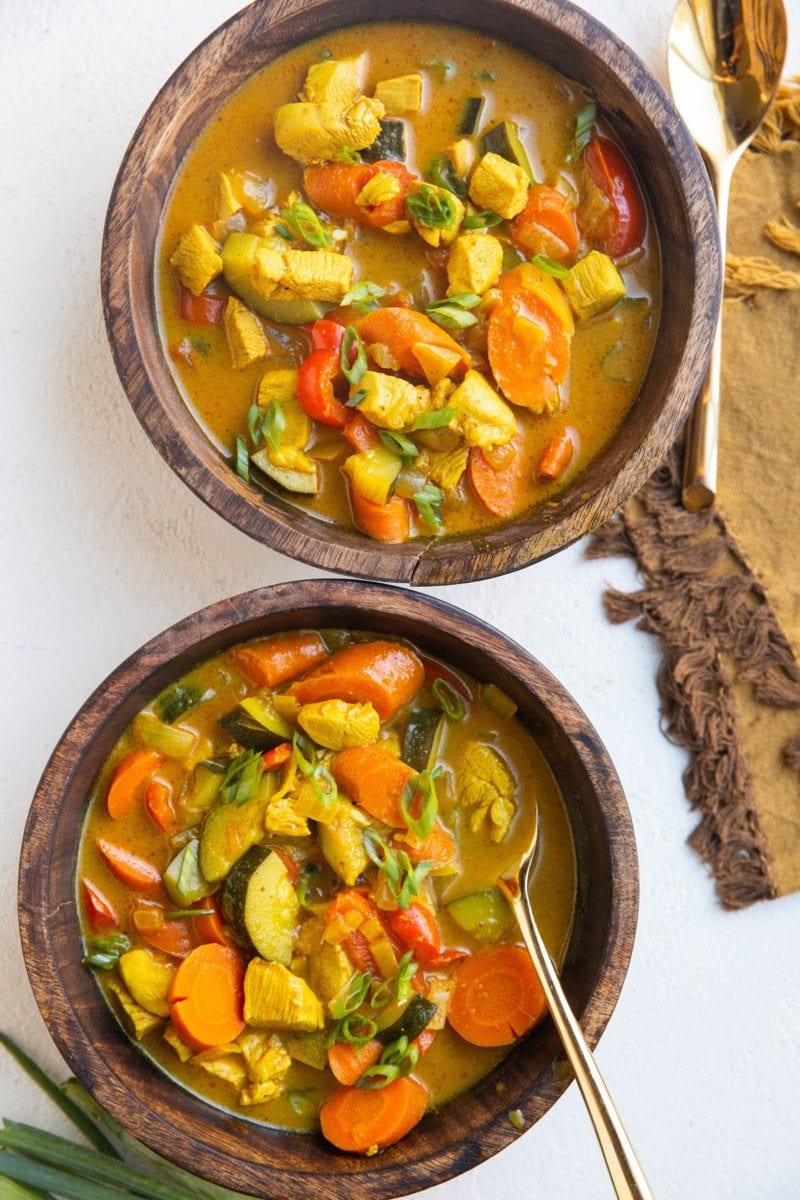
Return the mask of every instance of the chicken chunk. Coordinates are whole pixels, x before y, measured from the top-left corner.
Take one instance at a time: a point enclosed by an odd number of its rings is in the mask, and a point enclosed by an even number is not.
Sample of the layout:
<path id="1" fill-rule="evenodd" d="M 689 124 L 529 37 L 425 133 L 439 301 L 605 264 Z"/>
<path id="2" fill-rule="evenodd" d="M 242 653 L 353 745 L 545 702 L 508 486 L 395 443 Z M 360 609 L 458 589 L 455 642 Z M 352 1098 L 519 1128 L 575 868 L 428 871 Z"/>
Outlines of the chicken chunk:
<path id="1" fill-rule="evenodd" d="M 364 390 L 366 395 L 359 405 L 359 411 L 379 427 L 396 431 L 409 430 L 419 415 L 430 408 L 430 390 L 422 385 L 415 385 L 403 379 L 374 371 L 368 370 L 353 391 Z"/>
<path id="2" fill-rule="evenodd" d="M 163 1017 L 150 1012 L 135 1001 L 126 988 L 115 979 L 110 979 L 107 984 L 108 988 L 115 996 L 119 1006 L 119 1013 L 121 1021 L 128 1034 L 136 1040 L 140 1040 L 163 1023 Z"/>
<path id="3" fill-rule="evenodd" d="M 423 83 L 421 74 L 416 73 L 381 81 L 376 84 L 374 96 L 383 104 L 386 116 L 391 117 L 415 114 L 420 111 L 422 100 L 422 89 Z"/>
<path id="4" fill-rule="evenodd" d="M 470 827 L 474 833 L 488 824 L 490 839 L 498 843 L 506 836 L 516 811 L 514 799 L 515 781 L 505 761 L 493 747 L 472 740 L 465 749 L 458 787 L 458 801 L 464 807 L 472 810 L 470 817 Z"/>
<path id="5" fill-rule="evenodd" d="M 134 1001 L 149 1013 L 161 1017 L 168 1017 L 170 1012 L 167 996 L 174 972 L 174 965 L 160 958 L 146 948 L 135 948 L 121 955 L 118 964 L 120 975 L 124 984 Z"/>
<path id="6" fill-rule="evenodd" d="M 165 1027 L 162 1034 L 163 1038 L 171 1047 L 175 1052 L 181 1062 L 186 1062 L 193 1054 L 193 1050 L 183 1041 L 174 1025 L 170 1021 Z"/>
<path id="7" fill-rule="evenodd" d="M 245 974 L 244 991 L 244 1018 L 246 1023 L 257 1029 L 288 1030 L 311 1032 L 324 1027 L 324 1012 L 319 999 L 306 983 L 280 963 L 254 958 L 249 963 Z"/>
<path id="8" fill-rule="evenodd" d="M 563 286 L 576 317 L 581 320 L 585 320 L 607 311 L 625 296 L 626 291 L 623 279 L 610 257 L 594 249 L 575 264 L 563 282 Z"/>
<path id="9" fill-rule="evenodd" d="M 331 104 L 322 104 L 300 101 L 282 105 L 276 110 L 274 130 L 276 143 L 284 153 L 304 164 L 334 160 L 344 147 L 356 150 L 364 149 L 372 144 L 380 131 L 380 120 L 384 115 L 383 105 L 375 99 L 361 96 L 345 111 Z"/>
<path id="10" fill-rule="evenodd" d="M 291 1058 L 279 1037 L 252 1030 L 247 1030 L 236 1039 L 240 1048 L 246 1070 L 247 1085 L 242 1088 L 239 1099 L 242 1105 L 247 1105 L 266 1102 L 279 1096 L 285 1090 L 285 1079 L 291 1065 Z"/>
<path id="11" fill-rule="evenodd" d="M 348 886 L 353 886 L 359 876 L 366 868 L 369 862 L 363 843 L 363 826 L 359 818 L 359 812 L 351 802 L 341 795 L 335 801 L 332 819 L 326 824 L 320 823 L 317 828 L 321 847 L 324 855 L 330 866 Z"/>
<path id="12" fill-rule="evenodd" d="M 346 989 L 354 974 L 352 965 L 342 945 L 322 941 L 317 950 L 309 958 L 309 981 L 316 994 L 328 1005 L 338 994 Z"/>
<path id="13" fill-rule="evenodd" d="M 234 369 L 243 369 L 263 359 L 268 354 L 268 344 L 260 323 L 256 315 L 242 302 L 231 295 L 227 302 L 223 318 L 223 322 L 231 357 L 231 362 Z"/>
<path id="14" fill-rule="evenodd" d="M 509 219 L 517 215 L 526 205 L 530 180 L 526 172 L 518 165 L 510 162 L 493 152 L 489 152 L 482 157 L 475 168 L 470 181 L 469 194 L 473 203 L 484 210 L 496 212 L 505 219 Z"/>
<path id="15" fill-rule="evenodd" d="M 457 409 L 448 428 L 464 437 L 469 446 L 478 446 L 484 449 L 509 442 L 517 432 L 517 424 L 512 409 L 499 395 L 484 376 L 476 370 L 469 369 L 462 382 L 449 397 L 447 404 Z"/>
<path id="16" fill-rule="evenodd" d="M 303 91 L 303 99 L 314 104 L 328 105 L 343 112 L 348 109 L 360 94 L 363 56 L 356 58 L 339 60 L 329 59 L 313 63 L 308 69 Z"/>
<path id="17" fill-rule="evenodd" d="M 247 1071 L 239 1046 L 234 1044 L 211 1048 L 193 1056 L 192 1063 L 201 1068 L 209 1074 L 230 1084 L 238 1090 L 244 1086 L 247 1080 Z"/>
<path id="18" fill-rule="evenodd" d="M 446 152 L 452 162 L 457 174 L 466 180 L 477 161 L 478 153 L 475 139 L 471 137 L 463 137 L 448 145 Z"/>
<path id="19" fill-rule="evenodd" d="M 272 366 L 267 368 L 261 378 L 258 389 L 257 402 L 261 408 L 267 408 L 272 401 L 276 401 L 282 404 L 289 404 L 296 399 L 299 368 L 291 367 Z M 304 445 L 310 435 L 310 421 L 304 442 Z"/>
<path id="20" fill-rule="evenodd" d="M 447 189 L 417 179 L 410 187 L 406 201 L 406 209 L 412 224 L 422 239 L 431 247 L 448 246 L 455 240 L 465 215 L 465 208 L 460 199 Z"/>
<path id="21" fill-rule="evenodd" d="M 291 249 L 284 252 L 284 269 L 280 281 L 281 285 L 291 290 L 294 294 L 305 298 L 336 303 L 340 301 L 351 287 L 354 267 L 352 260 L 345 255 L 325 250 L 304 251 Z"/>
<path id="22" fill-rule="evenodd" d="M 497 238 L 487 233 L 478 232 L 462 234 L 457 238 L 450 251 L 447 267 L 449 285 L 447 291 L 450 296 L 465 292 L 469 292 L 482 295 L 496 283 L 502 271 L 503 261 L 503 246 Z"/>
<path id="23" fill-rule="evenodd" d="M 213 279 L 222 272 L 223 264 L 218 245 L 203 226 L 195 224 L 179 238 L 178 244 L 170 258 L 170 264 L 175 271 L 181 284 L 195 295 L 200 295 Z"/>
<path id="24" fill-rule="evenodd" d="M 442 450 L 426 449 L 422 450 L 416 461 L 415 465 L 430 478 L 432 482 L 446 490 L 451 490 L 457 487 L 467 467 L 468 451 L 466 445 L 461 445 L 451 450 Z"/>
<path id="25" fill-rule="evenodd" d="M 367 745 L 375 741 L 380 730 L 380 717 L 371 703 L 348 703 L 340 698 L 307 704 L 301 707 L 298 714 L 298 724 L 318 744 L 328 749 L 338 751 L 347 747 Z"/>

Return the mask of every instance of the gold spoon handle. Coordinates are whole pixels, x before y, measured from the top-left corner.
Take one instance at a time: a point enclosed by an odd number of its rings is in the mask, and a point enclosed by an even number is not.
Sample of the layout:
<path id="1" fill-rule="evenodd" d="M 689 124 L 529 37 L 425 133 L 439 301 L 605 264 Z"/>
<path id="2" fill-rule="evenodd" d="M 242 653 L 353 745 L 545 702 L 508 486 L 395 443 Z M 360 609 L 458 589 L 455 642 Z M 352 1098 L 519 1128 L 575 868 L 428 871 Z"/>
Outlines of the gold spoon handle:
<path id="1" fill-rule="evenodd" d="M 535 921 L 528 896 L 526 870 L 520 880 L 519 892 L 514 893 L 502 879 L 499 885 L 511 905 L 542 986 L 550 1012 L 572 1067 L 595 1130 L 617 1196 L 622 1200 L 653 1200 L 652 1194 L 604 1081 L 563 991 L 558 976 Z"/>
<path id="2" fill-rule="evenodd" d="M 696 399 L 687 424 L 684 454 L 682 490 L 683 505 L 688 511 L 697 512 L 709 508 L 716 499 L 720 404 L 720 388 L 722 345 L 722 312 L 719 313 L 709 365 L 702 387 Z M 725 262 L 728 203 L 733 162 L 729 161 L 718 164 L 708 163 L 716 197 L 722 262 Z"/>

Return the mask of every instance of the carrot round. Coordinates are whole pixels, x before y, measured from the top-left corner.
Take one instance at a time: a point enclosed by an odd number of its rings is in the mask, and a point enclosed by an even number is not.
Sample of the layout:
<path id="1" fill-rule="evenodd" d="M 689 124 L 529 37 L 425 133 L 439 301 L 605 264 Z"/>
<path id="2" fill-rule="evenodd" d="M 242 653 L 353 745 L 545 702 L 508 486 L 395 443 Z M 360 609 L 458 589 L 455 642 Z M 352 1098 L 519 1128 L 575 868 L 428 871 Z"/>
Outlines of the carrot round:
<path id="1" fill-rule="evenodd" d="M 307 167 L 304 173 L 304 189 L 314 205 L 331 216 L 352 220 L 362 225 L 380 228 L 405 218 L 405 197 L 415 178 L 402 163 L 391 161 L 380 161 L 373 164 L 326 163 Z M 357 199 L 367 182 L 378 173 L 393 176 L 400 185 L 399 194 L 376 205 L 357 204 Z"/>
<path id="2" fill-rule="evenodd" d="M 361 531 L 375 540 L 385 543 L 401 543 L 408 539 L 410 532 L 410 506 L 408 500 L 395 495 L 386 504 L 380 504 L 365 497 L 355 488 L 351 486 L 349 492 L 354 521 Z"/>
<path id="3" fill-rule="evenodd" d="M 164 832 L 169 833 L 175 830 L 177 823 L 177 818 L 172 797 L 172 789 L 164 780 L 154 779 L 148 783 L 145 793 L 145 803 L 149 814 L 155 825 Z"/>
<path id="4" fill-rule="evenodd" d="M 518 946 L 499 945 L 479 950 L 460 964 L 454 972 L 455 985 L 448 1014 L 449 1023 L 461 1037 L 472 1044 L 486 1047 L 507 1045 L 523 1035 L 541 1018 L 546 1008 L 544 996 L 535 970 L 527 952 Z"/>
<path id="5" fill-rule="evenodd" d="M 578 439 L 577 432 L 569 426 L 557 431 L 547 443 L 539 461 L 537 472 L 539 479 L 545 482 L 552 482 L 557 480 L 561 477 L 571 464 L 577 449 Z"/>
<path id="6" fill-rule="evenodd" d="M 331 699 L 340 699 L 355 703 L 372 702 L 382 721 L 386 721 L 415 696 L 424 682 L 424 669 L 418 657 L 412 650 L 398 643 L 383 641 L 352 644 L 336 652 L 306 677 L 292 685 L 291 692 L 301 705 Z"/>
<path id="7" fill-rule="evenodd" d="M 198 939 L 203 943 L 214 943 L 224 946 L 231 946 L 231 939 L 227 932 L 227 928 L 222 918 L 217 900 L 212 896 L 204 899 L 198 903 L 198 909 L 212 909 L 212 913 L 204 913 L 193 918 L 194 929 Z"/>
<path id="8" fill-rule="evenodd" d="M 405 828 L 405 823 L 400 806 L 400 801 L 407 783 L 415 774 L 412 768 L 403 762 L 382 745 L 372 745 L 348 748 L 340 752 L 332 762 L 331 769 L 337 783 L 348 796 L 371 816 L 397 828 Z"/>
<path id="9" fill-rule="evenodd" d="M 298 633 L 250 643 L 230 649 L 228 656 L 235 666 L 259 686 L 273 688 L 297 677 L 320 663 L 327 655 L 327 651 L 318 633 Z"/>
<path id="10" fill-rule="evenodd" d="M 107 796 L 107 809 L 109 816 L 116 820 L 125 816 L 135 804 L 141 788 L 162 762 L 162 756 L 153 750 L 140 749 L 133 752 L 121 761 L 113 773 Z"/>
<path id="11" fill-rule="evenodd" d="M 156 949 L 173 958 L 183 959 L 189 954 L 192 948 L 192 942 L 189 930 L 186 922 L 178 919 L 164 922 L 160 927 L 142 933 L 142 938 Z"/>
<path id="12" fill-rule="evenodd" d="M 95 930 L 105 930 L 119 925 L 117 914 L 113 906 L 96 886 L 89 879 L 84 878 L 82 882 L 86 909 L 90 923 Z"/>
<path id="13" fill-rule="evenodd" d="M 492 309 L 487 324 L 487 342 L 489 361 L 496 382 L 507 399 L 513 403 L 537 412 L 551 411 L 558 406 L 558 387 L 565 382 L 570 358 L 569 339 L 562 325 L 550 307 L 534 294 L 523 292 L 508 297 Z"/>
<path id="14" fill-rule="evenodd" d="M 455 857 L 457 848 L 454 836 L 437 820 L 426 839 L 422 840 L 410 833 L 402 839 L 403 848 L 407 851 L 410 860 L 415 864 L 424 861 L 429 861 L 435 863 L 437 868 L 449 865 Z"/>
<path id="15" fill-rule="evenodd" d="M 161 874 L 153 864 L 121 846 L 102 837 L 98 837 L 95 844 L 111 871 L 124 884 L 134 891 L 151 891 L 160 888 L 162 881 Z"/>
<path id="16" fill-rule="evenodd" d="M 193 1049 L 202 1050 L 234 1041 L 244 1028 L 243 1009 L 244 966 L 238 953 L 232 948 L 210 943 L 195 948 L 176 970 L 170 986 L 169 997 L 172 1020 L 181 1036 Z"/>
<path id="17" fill-rule="evenodd" d="M 328 1065 L 338 1083 L 349 1086 L 356 1084 L 366 1070 L 378 1062 L 383 1052 L 384 1047 L 378 1039 L 373 1039 L 362 1046 L 358 1047 L 346 1042 L 335 1042 L 328 1050 Z"/>
<path id="18" fill-rule="evenodd" d="M 560 262 L 573 258 L 578 251 L 579 239 L 574 211 L 568 200 L 555 189 L 543 184 L 530 189 L 525 207 L 509 224 L 509 232 L 513 243 L 520 249 L 530 255 L 542 254 Z"/>
<path id="19" fill-rule="evenodd" d="M 495 468 L 481 448 L 473 447 L 470 451 L 468 461 L 468 480 L 477 499 L 486 510 L 495 516 L 509 518 L 525 510 L 530 504 L 530 485 L 533 473 L 531 465 L 525 452 L 522 436 L 518 435 L 507 445 L 513 450 L 502 467 Z"/>
<path id="20" fill-rule="evenodd" d="M 323 1103 L 320 1115 L 323 1135 L 336 1147 L 348 1152 L 365 1154 L 375 1148 L 381 1149 L 400 1140 L 421 1120 L 427 1108 L 428 1091 L 421 1083 L 409 1077 L 401 1077 L 377 1091 L 346 1087 L 335 1092 Z"/>
<path id="21" fill-rule="evenodd" d="M 367 344 L 378 343 L 386 345 L 404 372 L 418 378 L 424 378 L 424 373 L 413 350 L 414 343 L 420 343 L 449 350 L 458 354 L 464 367 L 469 366 L 471 359 L 467 350 L 427 316 L 413 309 L 402 307 L 387 307 L 377 309 L 361 318 L 357 324 L 358 333 Z"/>

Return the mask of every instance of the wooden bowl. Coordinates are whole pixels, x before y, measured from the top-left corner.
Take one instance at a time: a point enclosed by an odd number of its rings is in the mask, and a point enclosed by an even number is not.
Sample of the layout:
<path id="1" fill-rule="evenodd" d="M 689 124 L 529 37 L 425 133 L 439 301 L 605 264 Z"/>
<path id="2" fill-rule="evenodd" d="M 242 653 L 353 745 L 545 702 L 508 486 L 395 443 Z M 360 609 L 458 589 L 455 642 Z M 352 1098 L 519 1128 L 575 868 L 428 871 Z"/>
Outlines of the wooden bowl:
<path id="1" fill-rule="evenodd" d="M 191 54 L 161 90 L 137 129 L 120 168 L 107 215 L 102 258 L 102 290 L 107 328 L 119 375 L 133 408 L 157 449 L 188 486 L 228 521 L 269 546 L 315 566 L 363 577 L 430 585 L 485 578 L 515 570 L 555 552 L 601 524 L 642 485 L 672 446 L 702 380 L 718 314 L 721 274 L 715 210 L 707 175 L 691 138 L 664 91 L 631 50 L 599 22 L 563 0 L 382 0 L 381 19 L 448 21 L 487 32 L 520 47 L 590 90 L 638 167 L 650 201 L 663 257 L 662 315 L 651 364 L 637 400 L 614 440 L 563 492 L 555 505 L 484 534 L 394 545 L 379 545 L 358 532 L 331 525 L 239 479 L 204 433 L 179 394 L 163 350 L 155 318 L 154 249 L 165 198 L 188 147 L 227 96 L 254 72 L 299 42 L 339 26 L 374 20 L 375 0 L 258 0 L 224 24 Z"/>
<path id="2" fill-rule="evenodd" d="M 198 663 L 240 640 L 308 626 L 352 627 L 403 637 L 509 693 L 549 763 L 564 795 L 576 849 L 578 894 L 575 920 L 562 974 L 565 990 L 591 1046 L 596 1044 L 615 1006 L 630 961 L 639 895 L 637 858 L 629 811 L 615 770 L 591 723 L 555 679 L 520 647 L 480 621 L 441 602 L 394 588 L 348 581 L 316 580 L 264 588 L 211 606 L 174 625 L 127 659 L 90 697 L 65 732 L 43 774 L 25 827 L 19 879 L 19 914 L 23 951 L 36 999 L 51 1034 L 75 1074 L 115 1119 L 152 1149 L 208 1179 L 255 1196 L 294 1200 L 310 1188 L 320 1200 L 384 1200 L 440 1183 L 489 1158 L 518 1136 L 508 1119 L 509 1109 L 521 1108 L 528 1126 L 538 1120 L 564 1091 L 570 1079 L 554 1026 L 547 1019 L 473 1090 L 424 1120 L 403 1142 L 372 1159 L 343 1155 L 317 1136 L 273 1130 L 221 1111 L 175 1084 L 127 1040 L 90 973 L 81 964 L 74 872 L 77 846 L 88 795 L 102 763 L 130 719 L 165 686 Z M 500 1096 L 495 1085 L 502 1079 L 506 1089 Z"/>

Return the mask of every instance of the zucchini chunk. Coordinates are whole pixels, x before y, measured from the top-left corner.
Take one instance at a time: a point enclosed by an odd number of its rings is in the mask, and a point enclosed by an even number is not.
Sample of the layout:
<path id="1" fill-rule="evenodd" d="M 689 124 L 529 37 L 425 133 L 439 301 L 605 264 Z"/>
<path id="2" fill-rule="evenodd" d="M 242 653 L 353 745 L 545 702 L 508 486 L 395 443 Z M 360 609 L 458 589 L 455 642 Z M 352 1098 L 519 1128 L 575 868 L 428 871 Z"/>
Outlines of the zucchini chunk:
<path id="1" fill-rule="evenodd" d="M 429 769 L 431 765 L 430 761 L 432 753 L 439 740 L 440 729 L 445 718 L 441 709 L 419 708 L 411 711 L 403 736 L 401 754 L 402 760 L 417 771 Z"/>
<path id="2" fill-rule="evenodd" d="M 200 869 L 205 879 L 212 883 L 217 883 L 225 877 L 238 860 L 264 837 L 265 831 L 264 821 L 266 805 L 262 796 L 257 796 L 241 805 L 230 803 L 217 803 L 208 812 L 204 821 L 199 842 L 199 859 Z"/>
<path id="3" fill-rule="evenodd" d="M 367 148 L 361 151 L 362 160 L 371 163 L 381 161 L 392 161 L 405 162 L 406 158 L 405 129 L 403 120 L 380 120 L 380 131 L 374 142 Z"/>
<path id="4" fill-rule="evenodd" d="M 252 463 L 273 481 L 286 490 L 297 494 L 314 495 L 319 491 L 319 467 L 313 462 L 313 469 L 309 471 L 301 471 L 296 469 L 277 466 L 270 460 L 268 448 L 263 447 L 251 456 Z"/>
<path id="5" fill-rule="evenodd" d="M 460 927 L 479 941 L 488 943 L 497 942 L 514 923 L 514 918 L 508 903 L 498 888 L 494 887 L 489 889 L 469 894 L 453 901 L 447 907 L 447 911 Z"/>
<path id="6" fill-rule="evenodd" d="M 244 748 L 263 752 L 271 749 L 284 742 L 292 740 L 294 731 L 278 714 L 270 698 L 264 699 L 249 697 L 218 719 L 218 723 L 232 739 Z"/>
<path id="7" fill-rule="evenodd" d="M 199 864 L 199 844 L 197 839 L 192 839 L 180 850 L 167 867 L 162 877 L 165 888 L 171 901 L 178 907 L 185 907 L 210 894 L 213 889 L 202 875 Z"/>
<path id="8" fill-rule="evenodd" d="M 534 180 L 533 172 L 525 149 L 519 137 L 518 127 L 515 121 L 506 120 L 494 126 L 483 136 L 483 145 L 484 153 L 492 152 L 522 168 L 533 183 Z"/>
<path id="9" fill-rule="evenodd" d="M 286 867 L 279 855 L 262 846 L 252 846 L 228 874 L 222 891 L 221 902 L 223 917 L 244 944 L 254 949 L 262 958 L 287 966 L 291 961 L 295 934 L 300 908 L 294 888 L 289 880 Z"/>
<path id="10" fill-rule="evenodd" d="M 482 94 L 481 96 L 467 97 L 457 129 L 458 136 L 478 134 L 481 120 L 486 101 Z"/>
<path id="11" fill-rule="evenodd" d="M 426 1028 L 437 1012 L 437 1004 L 415 993 L 399 1018 L 388 1027 L 376 1033 L 375 1037 L 385 1046 L 405 1035 L 411 1043 Z"/>

